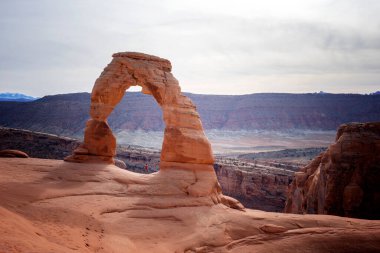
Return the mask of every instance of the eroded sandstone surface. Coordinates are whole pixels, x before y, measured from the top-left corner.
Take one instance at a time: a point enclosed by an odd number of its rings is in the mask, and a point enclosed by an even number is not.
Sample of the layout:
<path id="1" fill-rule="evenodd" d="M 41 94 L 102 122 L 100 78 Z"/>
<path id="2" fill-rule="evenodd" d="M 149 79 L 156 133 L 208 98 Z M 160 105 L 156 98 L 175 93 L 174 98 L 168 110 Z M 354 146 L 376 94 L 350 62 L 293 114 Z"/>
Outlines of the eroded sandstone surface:
<path id="1" fill-rule="evenodd" d="M 380 219 L 380 122 L 375 122 L 371 123 L 354 123 L 342 125 L 338 130 L 336 137 L 336 142 L 329 147 L 328 150 L 317 157 L 308 165 L 296 173 L 293 181 L 289 189 L 288 198 L 285 211 L 291 213 L 300 213 L 329 214 L 352 217 L 374 219 Z"/>
<path id="2" fill-rule="evenodd" d="M 210 197 L 194 197 L 186 194 L 186 185 L 195 183 L 196 179 L 190 170 L 174 170 L 146 175 L 138 174 L 124 170 L 110 164 L 69 163 L 58 160 L 10 158 L 0 158 L 0 252 L 14 253 L 25 252 L 47 252 L 68 253 L 72 252 L 91 253 L 95 252 L 102 253 L 146 252 L 165 253 L 181 252 L 192 253 L 217 252 L 221 253 L 268 252 L 335 252 L 378 252 L 380 248 L 380 221 L 363 220 L 325 215 L 304 215 L 273 213 L 254 210 L 239 211 L 214 202 Z"/>
<path id="3" fill-rule="evenodd" d="M 287 187 L 292 179 L 294 173 L 293 168 L 287 165 L 266 163 L 267 164 L 259 164 L 252 162 L 218 156 L 215 161 L 214 166 L 217 178 L 221 186 L 223 194 L 238 199 L 245 207 L 268 211 L 273 211 L 282 212 L 284 208 L 286 199 Z M 0 128 L 0 150 L 5 149 L 16 149 L 24 151 L 34 158 L 56 159 L 61 160 L 72 152 L 72 150 L 80 145 L 79 140 L 48 134 L 17 129 L 5 128 Z M 118 145 L 115 160 L 115 165 L 131 171 L 145 174 L 155 172 L 159 170 L 160 156 L 160 152 L 146 148 Z M 144 168 L 147 163 L 148 171 Z"/>

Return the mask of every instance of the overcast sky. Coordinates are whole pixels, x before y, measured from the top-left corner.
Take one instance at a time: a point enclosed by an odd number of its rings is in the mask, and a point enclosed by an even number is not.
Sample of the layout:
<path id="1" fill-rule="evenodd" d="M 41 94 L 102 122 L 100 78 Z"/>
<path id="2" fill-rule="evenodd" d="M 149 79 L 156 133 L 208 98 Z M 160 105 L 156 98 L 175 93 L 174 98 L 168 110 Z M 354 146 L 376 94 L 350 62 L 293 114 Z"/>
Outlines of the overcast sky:
<path id="1" fill-rule="evenodd" d="M 174 75 L 179 81 L 183 91 L 212 94 L 244 94 L 260 92 L 310 92 L 321 91 L 339 93 L 366 93 L 380 90 L 380 0 L 374 0 L 246 0 L 211 0 L 139 0 L 134 1 L 120 0 L 67 0 L 63 1 L 41 0 L 0 0 L 0 92 L 19 92 L 34 96 L 85 91 L 90 92 L 95 80 L 110 61 L 112 53 L 123 51 L 138 51 L 166 58 L 172 62 Z"/>

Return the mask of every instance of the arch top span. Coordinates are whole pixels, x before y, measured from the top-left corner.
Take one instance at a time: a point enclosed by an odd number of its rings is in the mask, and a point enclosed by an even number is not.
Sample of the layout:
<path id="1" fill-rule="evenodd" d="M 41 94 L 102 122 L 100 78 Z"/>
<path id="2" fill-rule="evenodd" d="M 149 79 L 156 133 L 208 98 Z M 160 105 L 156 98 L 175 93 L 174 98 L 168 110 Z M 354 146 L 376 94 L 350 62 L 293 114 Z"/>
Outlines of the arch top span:
<path id="1" fill-rule="evenodd" d="M 164 138 L 162 146 L 160 169 L 188 169 L 200 171 L 213 171 L 214 160 L 210 144 L 204 133 L 200 118 L 195 106 L 189 98 L 182 94 L 178 81 L 171 73 L 172 66 L 170 61 L 156 56 L 133 52 L 122 52 L 113 54 L 113 58 L 95 82 L 91 96 L 90 119 L 86 125 L 83 144 L 73 152 L 73 154 L 64 160 L 74 162 L 100 162 L 113 163 L 113 158 L 116 154 L 116 140 L 107 122 L 108 117 L 114 108 L 118 104 L 129 87 L 138 85 L 142 87 L 142 92 L 153 96 L 162 109 L 165 126 Z"/>
<path id="2" fill-rule="evenodd" d="M 123 58 L 128 58 L 136 60 L 140 60 L 147 61 L 156 62 L 160 63 L 162 68 L 170 72 L 172 70 L 172 66 L 170 61 L 166 59 L 155 56 L 142 53 L 134 52 L 118 52 L 120 53 L 115 53 L 111 56 L 114 58 L 118 57 Z"/>

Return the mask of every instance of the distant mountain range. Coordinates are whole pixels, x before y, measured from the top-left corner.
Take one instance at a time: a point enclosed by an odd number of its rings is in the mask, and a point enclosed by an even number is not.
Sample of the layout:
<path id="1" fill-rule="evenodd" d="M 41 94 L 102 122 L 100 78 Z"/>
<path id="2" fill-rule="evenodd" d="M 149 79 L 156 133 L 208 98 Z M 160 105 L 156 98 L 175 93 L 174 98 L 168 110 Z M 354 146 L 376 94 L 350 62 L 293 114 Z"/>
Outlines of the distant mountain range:
<path id="1" fill-rule="evenodd" d="M 348 122 L 357 122 L 380 121 L 380 96 L 376 95 L 341 94 L 308 94 L 262 93 L 261 94 L 239 95 L 209 95 L 187 94 L 197 106 L 205 129 L 246 130 L 274 130 L 287 131 L 293 129 L 318 130 L 335 130 L 340 124 Z M 81 136 L 87 119 L 90 103 L 90 93 L 74 93 L 68 94 L 48 96 L 29 102 L 0 102 L 0 126 L 18 128 L 69 136 Z M 123 99 L 110 116 L 108 121 L 114 131 L 143 129 L 144 130 L 163 130 L 164 126 L 160 108 L 151 96 L 136 92 L 127 92 Z"/>
<path id="2" fill-rule="evenodd" d="M 26 102 L 36 100 L 37 98 L 18 93 L 0 93 L 0 101 L 9 101 Z"/>

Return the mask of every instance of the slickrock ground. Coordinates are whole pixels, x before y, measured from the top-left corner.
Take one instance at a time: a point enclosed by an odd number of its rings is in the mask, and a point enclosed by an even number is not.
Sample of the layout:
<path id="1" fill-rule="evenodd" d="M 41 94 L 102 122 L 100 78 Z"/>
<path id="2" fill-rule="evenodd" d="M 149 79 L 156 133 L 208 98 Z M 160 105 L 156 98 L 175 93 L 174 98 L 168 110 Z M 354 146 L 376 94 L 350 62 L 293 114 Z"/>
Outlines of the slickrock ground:
<path id="1" fill-rule="evenodd" d="M 191 197 L 185 194 L 185 188 L 197 181 L 192 172 L 180 170 L 168 173 L 164 170 L 150 175 L 141 175 L 120 169 L 113 165 L 67 163 L 59 160 L 8 158 L 0 158 L 0 252 L 66 252 L 171 252 L 309 252 L 380 252 L 380 221 L 372 221 L 323 215 L 304 215 L 272 213 L 252 210 L 240 211 L 229 208 L 222 204 L 216 204 L 208 197 Z"/>
<path id="2" fill-rule="evenodd" d="M 244 161 L 236 159 L 220 157 L 216 159 L 214 166 L 217 178 L 222 188 L 223 194 L 233 197 L 240 201 L 245 207 L 269 211 L 273 211 L 282 212 L 284 208 L 286 199 L 287 188 L 293 177 L 294 172 L 287 165 L 281 166 L 283 164 L 258 164 L 255 162 Z M 6 128 L 0 128 L 0 150 L 5 149 L 18 149 L 24 151 L 34 158 L 61 159 L 70 154 L 74 148 L 79 145 L 79 141 L 74 139 L 66 138 L 48 134 L 32 132 L 25 130 Z M 134 147 L 118 146 L 116 159 L 124 162 L 127 170 L 146 174 L 145 164 L 148 164 L 148 173 L 158 171 L 160 159 L 160 152 L 143 148 Z"/>

